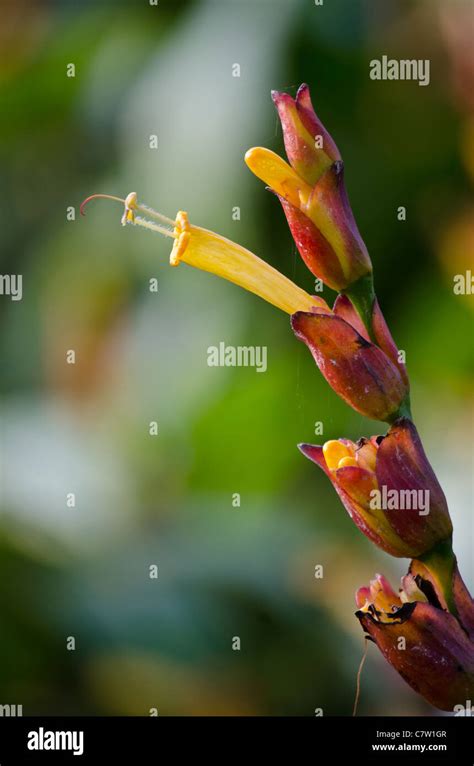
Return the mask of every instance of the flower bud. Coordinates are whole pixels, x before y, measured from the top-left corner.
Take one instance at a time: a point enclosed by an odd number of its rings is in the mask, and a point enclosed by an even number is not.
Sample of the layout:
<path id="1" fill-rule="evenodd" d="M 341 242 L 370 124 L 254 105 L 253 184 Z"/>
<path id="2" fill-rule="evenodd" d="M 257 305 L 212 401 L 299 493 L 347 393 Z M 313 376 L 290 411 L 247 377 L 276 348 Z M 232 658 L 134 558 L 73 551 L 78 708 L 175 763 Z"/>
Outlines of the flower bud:
<path id="1" fill-rule="evenodd" d="M 359 608 L 356 614 L 364 630 L 376 644 L 386 659 L 412 688 L 433 705 L 443 710 L 457 712 L 465 707 L 468 700 L 474 699 L 474 644 L 456 617 L 443 609 L 426 586 L 426 582 L 410 574 L 402 579 L 402 588 L 397 596 L 383 576 L 378 575 L 368 587 L 360 588 L 356 595 L 356 603 Z"/>
<path id="2" fill-rule="evenodd" d="M 276 91 L 272 91 L 272 97 L 277 109 L 281 121 L 286 153 L 293 168 L 308 184 L 313 185 L 333 161 L 341 159 L 339 151 L 335 143 L 318 118 L 312 106 L 308 84 L 304 84 L 299 87 L 295 100 L 289 94 Z"/>
<path id="3" fill-rule="evenodd" d="M 408 396 L 408 386 L 397 366 L 385 352 L 358 332 L 354 327 L 334 312 L 305 312 L 299 311 L 291 317 L 292 327 L 297 337 L 308 346 L 321 372 L 335 392 L 358 412 L 372 419 L 391 422 Z"/>
<path id="4" fill-rule="evenodd" d="M 362 439 L 355 443 L 347 439 L 331 440 L 322 446 L 305 444 L 299 445 L 303 454 L 321 467 L 329 477 L 348 513 L 357 526 L 371 541 L 390 554 L 397 557 L 420 557 L 431 551 L 440 543 L 451 540 L 452 526 L 444 494 L 427 459 L 414 425 L 407 418 L 400 418 L 389 430 L 387 435 Z"/>
<path id="5" fill-rule="evenodd" d="M 337 161 L 327 167 L 313 188 L 275 153 L 261 147 L 255 147 L 247 151 L 245 158 L 248 167 L 277 194 L 283 207 L 293 238 L 304 261 L 313 274 L 335 290 L 344 290 L 361 278 L 372 273 L 372 264 L 365 245 L 360 235 L 349 203 L 345 186 L 342 161 Z"/>

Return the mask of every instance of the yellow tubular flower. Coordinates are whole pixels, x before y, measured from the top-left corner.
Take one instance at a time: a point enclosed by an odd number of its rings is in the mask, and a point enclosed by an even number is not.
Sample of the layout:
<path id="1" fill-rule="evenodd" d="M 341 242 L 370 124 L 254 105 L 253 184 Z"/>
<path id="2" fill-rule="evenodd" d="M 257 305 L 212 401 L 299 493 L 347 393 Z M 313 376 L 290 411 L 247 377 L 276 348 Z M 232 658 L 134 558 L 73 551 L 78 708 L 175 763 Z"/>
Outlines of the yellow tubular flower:
<path id="1" fill-rule="evenodd" d="M 267 263 L 240 245 L 204 228 L 190 225 L 186 213 L 180 211 L 177 216 L 174 232 L 176 238 L 170 259 L 171 265 L 175 266 L 182 262 L 226 279 L 261 297 L 268 302 L 290 314 L 298 310 L 310 311 L 315 305 L 326 306 L 323 300 L 311 296 Z"/>
<path id="2" fill-rule="evenodd" d="M 253 293 L 290 315 L 298 311 L 310 311 L 315 307 L 329 311 L 327 304 L 322 298 L 311 296 L 267 263 L 242 246 L 213 232 L 189 223 L 187 213 L 179 211 L 174 221 L 142 204 L 138 204 L 136 192 L 132 192 L 124 199 L 108 195 L 93 195 L 85 200 L 81 207 L 81 214 L 89 199 L 103 197 L 122 202 L 125 208 L 122 218 L 122 225 L 130 224 L 140 226 L 174 239 L 174 243 L 170 258 L 170 265 L 176 266 L 183 262 L 194 267 L 214 274 L 236 284 Z M 156 223 L 149 218 L 160 220 L 165 226 Z M 142 212 L 146 217 L 137 214 Z"/>

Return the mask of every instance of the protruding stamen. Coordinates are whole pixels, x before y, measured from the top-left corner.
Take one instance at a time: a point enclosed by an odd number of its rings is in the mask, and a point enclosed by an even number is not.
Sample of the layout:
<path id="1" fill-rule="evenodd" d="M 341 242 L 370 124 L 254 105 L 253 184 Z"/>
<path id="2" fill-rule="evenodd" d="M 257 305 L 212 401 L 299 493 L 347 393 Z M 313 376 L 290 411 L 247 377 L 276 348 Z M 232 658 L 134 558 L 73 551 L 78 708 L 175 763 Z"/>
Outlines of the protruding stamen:
<path id="1" fill-rule="evenodd" d="M 137 200 L 137 192 L 130 192 L 125 199 L 113 195 L 99 193 L 91 195 L 83 201 L 80 207 L 80 211 L 81 215 L 85 216 L 84 207 L 92 200 L 98 198 L 107 199 L 119 202 L 123 204 L 125 209 L 120 222 L 125 226 L 128 223 L 146 228 L 163 235 L 172 238 L 177 238 L 177 234 L 162 226 L 160 226 L 151 221 L 136 215 L 137 212 L 143 212 L 174 227 L 177 222 L 157 212 L 145 205 L 139 204 Z"/>
<path id="2" fill-rule="evenodd" d="M 86 205 L 92 200 L 98 198 L 108 199 L 110 200 L 117 201 L 123 204 L 126 204 L 126 200 L 116 196 L 106 194 L 99 193 L 88 196 L 82 203 L 80 207 L 80 215 L 85 216 L 84 210 Z"/>
<path id="3" fill-rule="evenodd" d="M 125 208 L 121 221 L 122 225 L 125 226 L 129 222 L 134 223 L 135 219 L 135 211 L 137 208 L 137 192 L 133 192 L 128 194 L 124 202 Z"/>
<path id="4" fill-rule="evenodd" d="M 132 223 L 132 225 L 140 226 L 165 236 L 176 239 L 176 234 L 166 228 L 146 219 L 139 216 L 134 216 L 134 221 L 126 221 L 126 223 Z"/>
<path id="5" fill-rule="evenodd" d="M 146 205 L 142 203 L 136 205 L 136 209 L 144 214 L 161 221 L 171 226 L 175 226 L 176 221 L 158 212 Z"/>

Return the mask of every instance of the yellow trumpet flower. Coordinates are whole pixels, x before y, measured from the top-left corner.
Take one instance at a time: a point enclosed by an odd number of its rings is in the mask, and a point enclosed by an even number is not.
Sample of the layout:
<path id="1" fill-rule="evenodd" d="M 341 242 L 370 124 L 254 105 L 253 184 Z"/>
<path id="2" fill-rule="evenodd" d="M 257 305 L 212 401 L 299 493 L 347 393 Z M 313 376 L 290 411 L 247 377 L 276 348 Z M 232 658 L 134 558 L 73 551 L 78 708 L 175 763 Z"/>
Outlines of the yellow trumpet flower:
<path id="1" fill-rule="evenodd" d="M 138 202 L 136 193 L 132 192 L 124 199 L 112 195 L 96 194 L 87 198 L 81 205 L 81 214 L 84 215 L 85 205 L 94 198 L 104 198 L 121 202 L 124 206 L 124 211 L 121 221 L 123 225 L 129 224 L 146 228 L 175 240 L 170 257 L 170 265 L 177 266 L 182 262 L 194 267 L 214 274 L 236 284 L 253 293 L 290 315 L 298 311 L 310 311 L 315 307 L 330 311 L 324 299 L 310 295 L 270 265 L 242 246 L 218 234 L 190 223 L 186 212 L 180 210 L 173 220 Z"/>

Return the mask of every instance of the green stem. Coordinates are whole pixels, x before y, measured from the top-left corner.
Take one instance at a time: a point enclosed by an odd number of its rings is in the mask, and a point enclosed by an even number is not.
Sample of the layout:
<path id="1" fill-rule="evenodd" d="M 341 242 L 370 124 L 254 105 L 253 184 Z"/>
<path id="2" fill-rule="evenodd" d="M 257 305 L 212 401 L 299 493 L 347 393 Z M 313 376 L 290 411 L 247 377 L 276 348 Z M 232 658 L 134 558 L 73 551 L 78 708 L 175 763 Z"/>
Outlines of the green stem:
<path id="1" fill-rule="evenodd" d="M 368 274 L 360 278 L 346 289 L 342 291 L 350 300 L 354 306 L 366 328 L 370 339 L 374 342 L 376 342 L 373 330 L 373 309 L 375 298 L 375 294 L 372 274 Z"/>
<path id="2" fill-rule="evenodd" d="M 411 410 L 410 396 L 409 391 L 396 412 L 391 415 L 387 422 L 392 423 L 402 417 L 406 417 L 413 422 L 413 418 Z"/>
<path id="3" fill-rule="evenodd" d="M 376 296 L 375 294 L 372 273 L 362 277 L 341 292 L 349 298 L 360 317 L 368 333 L 370 340 L 377 345 L 378 345 L 373 328 L 373 309 Z M 396 412 L 391 415 L 387 422 L 392 423 L 403 416 L 413 421 L 411 410 L 409 392 Z"/>
<path id="4" fill-rule="evenodd" d="M 449 610 L 454 616 L 458 616 L 457 609 L 454 598 L 453 589 L 453 576 L 456 565 L 456 557 L 453 551 L 451 538 L 441 542 L 428 552 L 419 557 L 419 561 L 423 563 L 436 580 L 444 597 Z"/>

